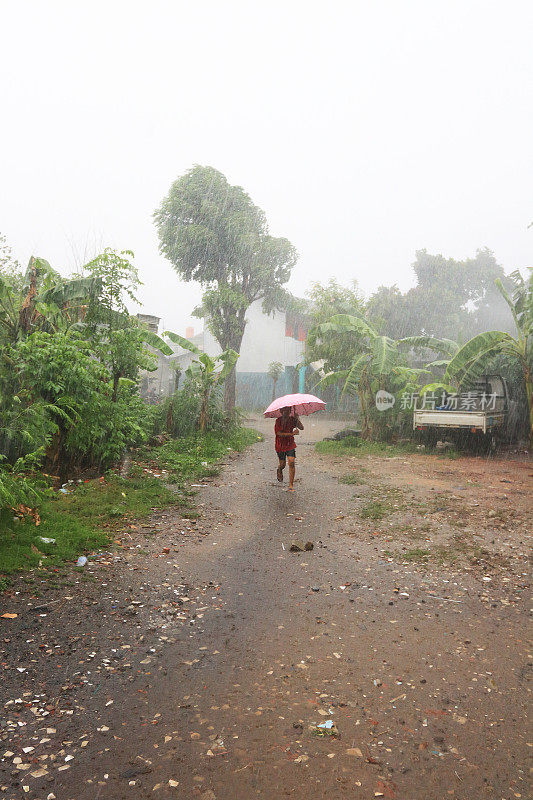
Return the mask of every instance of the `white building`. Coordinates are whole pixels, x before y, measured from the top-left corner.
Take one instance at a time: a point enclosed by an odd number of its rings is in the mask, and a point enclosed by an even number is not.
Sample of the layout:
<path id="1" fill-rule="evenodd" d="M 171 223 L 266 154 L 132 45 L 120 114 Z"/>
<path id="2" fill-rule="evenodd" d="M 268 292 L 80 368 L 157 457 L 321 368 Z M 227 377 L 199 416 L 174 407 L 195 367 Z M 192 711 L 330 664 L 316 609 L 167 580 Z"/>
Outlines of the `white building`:
<path id="1" fill-rule="evenodd" d="M 270 315 L 263 313 L 262 301 L 258 300 L 251 305 L 246 314 L 247 323 L 236 367 L 236 405 L 246 408 L 262 408 L 272 400 L 273 381 L 268 375 L 269 365 L 273 362 L 280 362 L 285 369 L 276 386 L 276 395 L 305 390 L 305 367 L 299 366 L 303 363 L 308 324 L 304 315 L 290 312 L 276 310 Z M 186 333 L 186 337 L 213 358 L 222 352 L 220 346 L 206 325 L 203 332 L 194 336 L 190 328 Z M 183 374 L 195 356 L 189 351 L 176 347 L 176 364 Z"/>
<path id="2" fill-rule="evenodd" d="M 147 347 L 157 360 L 157 365 L 155 370 L 151 371 L 145 370 L 141 370 L 139 375 L 140 379 L 140 392 L 142 397 L 146 400 L 154 402 L 158 402 L 161 398 L 171 395 L 175 390 L 177 381 L 176 380 L 177 374 L 174 365 L 178 356 L 167 356 L 147 345 Z M 141 314 L 137 314 L 138 320 L 151 331 L 157 334 L 159 329 L 160 318 L 152 315 Z"/>

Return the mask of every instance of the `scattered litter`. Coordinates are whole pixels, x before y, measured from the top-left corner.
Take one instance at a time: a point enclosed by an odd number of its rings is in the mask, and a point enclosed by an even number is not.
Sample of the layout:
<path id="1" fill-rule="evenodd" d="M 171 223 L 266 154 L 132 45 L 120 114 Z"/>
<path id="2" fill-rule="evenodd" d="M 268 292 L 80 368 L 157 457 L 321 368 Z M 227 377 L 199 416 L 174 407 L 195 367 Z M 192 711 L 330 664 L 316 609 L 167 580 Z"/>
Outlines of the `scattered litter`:
<path id="1" fill-rule="evenodd" d="M 310 725 L 309 730 L 313 735 L 321 737 L 325 736 L 329 736 L 335 738 L 340 738 L 340 735 L 336 725 L 333 720 L 328 720 L 324 722 L 316 725 Z"/>
<path id="2" fill-rule="evenodd" d="M 2 613 L 1 618 L 9 619 L 13 619 L 17 618 L 18 614 L 16 613 L 11 613 L 7 612 L 3 614 Z"/>
<path id="3" fill-rule="evenodd" d="M 80 556 L 77 561 L 76 564 L 76 566 L 85 566 L 87 563 L 87 557 L 85 556 Z"/>
<path id="4" fill-rule="evenodd" d="M 461 600 L 457 600 L 449 598 L 438 596 L 432 594 L 428 594 L 428 597 L 444 601 L 456 603 L 462 603 L 465 602 Z"/>
<path id="5" fill-rule="evenodd" d="M 57 539 L 53 538 L 41 537 L 43 536 L 39 537 L 42 542 L 46 544 L 55 544 Z"/>

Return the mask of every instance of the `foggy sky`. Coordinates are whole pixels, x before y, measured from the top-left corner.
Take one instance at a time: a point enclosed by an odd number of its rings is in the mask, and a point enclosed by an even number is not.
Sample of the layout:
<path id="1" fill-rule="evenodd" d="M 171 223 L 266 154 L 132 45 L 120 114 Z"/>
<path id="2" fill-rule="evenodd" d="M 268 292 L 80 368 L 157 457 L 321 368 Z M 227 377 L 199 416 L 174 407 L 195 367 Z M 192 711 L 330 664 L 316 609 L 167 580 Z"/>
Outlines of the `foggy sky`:
<path id="1" fill-rule="evenodd" d="M 106 246 L 133 249 L 144 285 L 141 294 L 145 311 L 163 317 L 165 327 L 182 333 L 201 294 L 196 284 L 183 284 L 159 252 L 151 215 L 174 180 L 193 164 L 213 165 L 246 190 L 266 213 L 272 234 L 289 238 L 301 254 L 288 288 L 302 297 L 311 281 L 335 277 L 343 283 L 356 278 L 366 292 L 395 282 L 404 290 L 414 283 L 411 266 L 417 248 L 461 259 L 487 245 L 507 271 L 531 264 L 533 205 L 533 4 L 528 0 L 328 0 L 208 0 L 161 2 L 58 0 L 0 0 L 0 44 L 1 106 L 0 227 L 23 265 L 32 253 L 46 258 L 66 275 Z"/>

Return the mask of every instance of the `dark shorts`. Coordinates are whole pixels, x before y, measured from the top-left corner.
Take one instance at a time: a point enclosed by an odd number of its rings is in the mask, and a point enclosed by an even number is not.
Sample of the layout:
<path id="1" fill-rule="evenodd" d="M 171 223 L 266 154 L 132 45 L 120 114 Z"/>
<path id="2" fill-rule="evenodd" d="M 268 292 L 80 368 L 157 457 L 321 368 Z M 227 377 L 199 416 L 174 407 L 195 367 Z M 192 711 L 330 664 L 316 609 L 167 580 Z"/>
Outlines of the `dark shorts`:
<path id="1" fill-rule="evenodd" d="M 285 461 L 287 457 L 291 457 L 295 458 L 296 456 L 296 449 L 292 449 L 284 452 L 280 452 L 276 451 L 278 457 L 280 461 Z"/>

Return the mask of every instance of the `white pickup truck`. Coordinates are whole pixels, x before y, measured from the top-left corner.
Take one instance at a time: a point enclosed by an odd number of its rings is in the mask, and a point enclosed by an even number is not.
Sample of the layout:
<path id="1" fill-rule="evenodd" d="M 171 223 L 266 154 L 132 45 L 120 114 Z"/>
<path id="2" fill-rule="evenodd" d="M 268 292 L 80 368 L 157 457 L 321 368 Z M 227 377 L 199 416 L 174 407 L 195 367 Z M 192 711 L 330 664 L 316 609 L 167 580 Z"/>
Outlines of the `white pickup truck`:
<path id="1" fill-rule="evenodd" d="M 496 433 L 503 433 L 507 420 L 509 401 L 507 386 L 505 381 L 500 375 L 487 375 L 475 383 L 470 390 L 453 395 L 440 391 L 417 399 L 413 419 L 413 430 L 422 432 L 430 443 L 435 443 L 438 439 L 449 438 L 456 438 L 458 434 L 468 432 L 489 440 L 493 445 Z"/>

